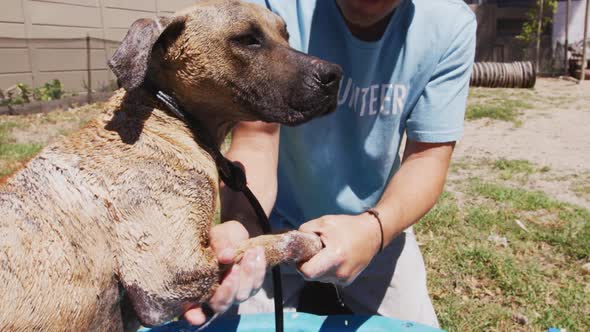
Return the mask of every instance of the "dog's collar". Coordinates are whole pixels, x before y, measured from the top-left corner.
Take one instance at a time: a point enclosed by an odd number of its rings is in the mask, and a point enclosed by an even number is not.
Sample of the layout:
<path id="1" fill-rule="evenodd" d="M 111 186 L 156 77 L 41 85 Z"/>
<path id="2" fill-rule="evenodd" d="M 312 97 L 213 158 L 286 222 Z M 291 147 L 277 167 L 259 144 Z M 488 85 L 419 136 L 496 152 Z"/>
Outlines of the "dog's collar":
<path id="1" fill-rule="evenodd" d="M 188 113 L 187 113 L 182 109 L 180 107 L 177 103 L 175 99 L 171 96 L 167 94 L 160 90 L 156 92 L 156 98 L 162 102 L 167 106 L 168 110 L 172 112 L 176 116 L 188 124 L 187 117 Z"/>

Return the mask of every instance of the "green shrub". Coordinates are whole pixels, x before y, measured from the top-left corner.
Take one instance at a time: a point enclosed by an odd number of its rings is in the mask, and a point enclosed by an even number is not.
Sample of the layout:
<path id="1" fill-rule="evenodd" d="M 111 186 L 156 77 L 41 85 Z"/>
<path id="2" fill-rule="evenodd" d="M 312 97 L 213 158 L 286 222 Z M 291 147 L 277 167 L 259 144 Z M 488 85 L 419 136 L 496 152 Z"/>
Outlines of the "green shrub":
<path id="1" fill-rule="evenodd" d="M 64 90 L 60 81 L 56 79 L 52 81 L 44 84 L 42 87 L 34 89 L 33 93 L 35 100 L 43 101 L 47 101 L 61 99 L 64 94 Z"/>
<path id="2" fill-rule="evenodd" d="M 34 100 L 41 101 L 47 101 L 61 99 L 65 93 L 65 92 L 60 81 L 55 79 L 50 82 L 45 83 L 42 87 L 34 88 L 34 89 L 27 85 L 22 83 L 18 83 L 15 88 L 5 92 L 0 92 L 0 106 L 15 105 L 20 105 L 28 103 Z"/>

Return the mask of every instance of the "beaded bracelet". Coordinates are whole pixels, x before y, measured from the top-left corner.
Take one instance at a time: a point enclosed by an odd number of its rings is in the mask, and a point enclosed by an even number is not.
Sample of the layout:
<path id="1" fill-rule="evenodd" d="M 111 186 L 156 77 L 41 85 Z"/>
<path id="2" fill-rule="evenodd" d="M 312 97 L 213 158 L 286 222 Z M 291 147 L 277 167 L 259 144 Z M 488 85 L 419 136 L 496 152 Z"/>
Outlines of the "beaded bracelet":
<path id="1" fill-rule="evenodd" d="M 384 248 L 384 234 L 382 222 L 379 215 L 379 212 L 374 209 L 370 209 L 366 210 L 366 212 L 373 216 L 378 221 L 380 229 L 381 241 L 380 248 L 379 252 L 382 252 Z"/>

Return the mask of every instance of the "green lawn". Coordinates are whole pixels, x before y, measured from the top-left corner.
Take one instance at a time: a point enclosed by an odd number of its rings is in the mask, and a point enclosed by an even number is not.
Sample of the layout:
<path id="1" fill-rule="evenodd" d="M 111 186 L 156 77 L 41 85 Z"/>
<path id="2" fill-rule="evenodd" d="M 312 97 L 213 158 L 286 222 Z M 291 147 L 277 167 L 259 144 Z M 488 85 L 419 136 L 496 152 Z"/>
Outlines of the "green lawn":
<path id="1" fill-rule="evenodd" d="M 582 265 L 590 259 L 590 213 L 586 210 L 554 200 L 543 193 L 505 186 L 476 179 L 470 179 L 458 187 L 458 193 L 468 198 L 459 203 L 454 194 L 445 191 L 437 205 L 416 227 L 418 238 L 421 243 L 428 271 L 429 286 L 442 328 L 452 331 L 481 331 L 485 330 L 506 331 L 522 330 L 541 331 L 551 327 L 565 328 L 569 331 L 590 331 L 590 276 L 583 274 Z M 505 237 L 508 242 L 507 247 L 494 242 L 490 236 Z M 521 325 L 524 316 L 527 324 Z M 529 171 L 528 165 L 523 171 Z"/>
<path id="2" fill-rule="evenodd" d="M 22 163 L 35 155 L 42 147 L 42 145 L 35 143 L 16 143 L 15 139 L 9 134 L 13 128 L 18 127 L 18 124 L 14 122 L 2 122 L 0 125 L 0 178 L 10 174 L 19 167 Z"/>

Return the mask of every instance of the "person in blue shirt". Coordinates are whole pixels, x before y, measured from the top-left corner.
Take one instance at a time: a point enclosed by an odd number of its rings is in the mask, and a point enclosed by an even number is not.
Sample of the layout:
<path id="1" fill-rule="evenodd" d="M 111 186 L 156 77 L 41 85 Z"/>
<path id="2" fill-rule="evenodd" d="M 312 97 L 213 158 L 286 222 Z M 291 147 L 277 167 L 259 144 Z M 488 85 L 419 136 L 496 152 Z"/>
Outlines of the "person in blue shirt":
<path id="1" fill-rule="evenodd" d="M 359 314 L 376 314 L 438 326 L 437 319 L 427 292 L 425 266 L 411 226 L 432 208 L 442 191 L 455 142 L 461 138 L 466 100 L 475 50 L 476 19 L 463 0 L 269 0 L 269 8 L 286 20 L 292 48 L 341 65 L 344 73 L 340 86 L 337 112 L 303 125 L 291 128 L 261 123 L 240 123 L 233 132 L 233 140 L 227 157 L 244 165 L 250 185 L 269 214 L 274 229 L 298 229 L 319 234 L 325 246 L 321 252 L 296 268 L 283 268 L 285 308 L 299 308 L 309 280 L 338 286 L 338 299 L 352 312 Z M 248 313 L 271 312 L 273 308 L 270 282 L 264 271 L 264 254 L 259 248 L 248 251 L 241 263 L 232 268 L 210 302 L 212 309 L 221 313 L 240 301 L 230 312 Z M 235 220 L 216 227 L 211 232 L 212 244 L 221 263 L 232 261 L 235 246 L 246 238 L 260 234 L 254 216 L 241 196 L 224 190 L 222 194 L 222 219 Z M 201 325 L 206 317 L 199 307 L 185 313 L 188 322 Z M 399 154 L 404 134 L 407 138 L 401 159 Z M 381 251 L 381 226 L 383 230 L 385 248 Z M 266 1 L 251 0 L 265 6 Z M 377 216 L 366 210 L 379 212 Z"/>

